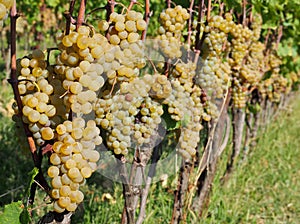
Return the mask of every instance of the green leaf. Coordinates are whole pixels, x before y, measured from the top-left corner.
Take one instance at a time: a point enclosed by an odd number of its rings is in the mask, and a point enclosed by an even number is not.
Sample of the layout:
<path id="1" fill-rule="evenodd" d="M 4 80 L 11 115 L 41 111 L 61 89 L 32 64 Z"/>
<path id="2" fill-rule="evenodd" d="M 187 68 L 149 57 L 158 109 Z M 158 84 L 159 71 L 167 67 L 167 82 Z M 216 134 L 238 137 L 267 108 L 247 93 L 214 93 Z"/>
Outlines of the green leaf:
<path id="1" fill-rule="evenodd" d="M 34 182 L 34 179 L 39 172 L 38 168 L 36 167 L 34 167 L 33 170 L 31 170 L 28 174 L 30 178 L 30 179 L 27 186 L 25 193 L 25 196 L 29 195 L 31 186 Z"/>
<path id="2" fill-rule="evenodd" d="M 4 211 L 0 216 L 0 223 L 6 224 L 19 224 L 20 222 L 19 217 L 22 212 L 22 202 L 20 201 L 16 202 L 12 202 L 11 204 L 5 205 Z"/>
<path id="3" fill-rule="evenodd" d="M 259 103 L 255 103 L 253 106 L 253 104 L 249 104 L 248 107 L 249 111 L 254 114 L 257 114 L 261 109 L 261 105 L 260 107 Z"/>
<path id="4" fill-rule="evenodd" d="M 48 5 L 54 8 L 58 6 L 60 4 L 60 0 L 48 0 L 47 3 Z"/>
<path id="5" fill-rule="evenodd" d="M 19 217 L 19 220 L 21 224 L 29 224 L 31 222 L 31 218 L 29 213 L 27 209 L 25 208 L 24 208 Z"/>
<path id="6" fill-rule="evenodd" d="M 172 118 L 170 114 L 168 112 L 168 106 L 165 105 L 163 106 L 164 112 L 162 116 L 162 119 L 165 121 L 166 127 L 167 130 L 170 131 L 177 129 L 179 129 L 181 126 L 181 121 L 177 121 L 173 119 Z"/>

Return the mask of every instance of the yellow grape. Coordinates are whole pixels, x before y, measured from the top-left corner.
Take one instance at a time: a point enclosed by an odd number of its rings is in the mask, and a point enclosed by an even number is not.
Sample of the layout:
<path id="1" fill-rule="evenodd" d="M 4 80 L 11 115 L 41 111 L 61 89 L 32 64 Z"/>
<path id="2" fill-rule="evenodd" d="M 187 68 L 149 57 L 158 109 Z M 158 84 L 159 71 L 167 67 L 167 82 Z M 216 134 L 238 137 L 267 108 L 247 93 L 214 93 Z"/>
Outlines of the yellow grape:
<path id="1" fill-rule="evenodd" d="M 69 143 L 65 143 L 62 147 L 61 145 L 60 152 L 64 155 L 70 155 L 72 153 L 73 149 L 72 145 Z"/>
<path id="2" fill-rule="evenodd" d="M 77 206 L 77 204 L 75 203 L 68 203 L 70 204 L 66 207 L 66 211 L 67 210 L 70 212 L 74 212 L 76 210 Z"/>
<path id="3" fill-rule="evenodd" d="M 53 208 L 55 212 L 60 213 L 64 212 L 65 210 L 65 208 L 61 207 L 58 203 L 58 201 L 55 201 L 53 205 Z"/>
<path id="4" fill-rule="evenodd" d="M 6 16 L 7 12 L 7 8 L 1 3 L 0 4 L 0 20 L 4 20 L 2 19 Z"/>
<path id="5" fill-rule="evenodd" d="M 71 192 L 71 188 L 67 185 L 62 185 L 64 186 L 60 187 L 59 192 L 61 196 L 65 197 L 69 196 Z"/>
<path id="6" fill-rule="evenodd" d="M 40 113 L 39 112 L 35 110 L 31 110 L 28 114 L 28 120 L 33 123 L 37 122 L 40 118 Z"/>
<path id="7" fill-rule="evenodd" d="M 136 25 L 137 29 L 141 31 L 145 30 L 147 28 L 147 24 L 144 20 L 140 19 L 141 20 L 137 20 Z"/>
<path id="8" fill-rule="evenodd" d="M 64 36 L 62 40 L 62 44 L 66 47 L 70 47 L 74 44 L 73 43 L 69 36 L 67 35 L 68 36 Z"/>
<path id="9" fill-rule="evenodd" d="M 83 148 L 81 143 L 77 142 L 76 142 L 72 144 L 73 148 L 73 153 L 80 153 L 81 152 Z"/>
<path id="10" fill-rule="evenodd" d="M 29 114 L 33 109 L 30 107 L 25 105 L 22 109 L 22 111 L 23 115 L 28 116 Z"/>
<path id="11" fill-rule="evenodd" d="M 124 29 L 125 31 L 125 24 L 123 22 L 119 22 L 119 21 L 115 23 L 115 29 L 119 32 L 123 31 Z"/>
<path id="12" fill-rule="evenodd" d="M 75 167 L 71 168 L 68 172 L 68 176 L 72 179 L 73 179 L 77 178 L 81 176 L 79 169 Z"/>
<path id="13" fill-rule="evenodd" d="M 30 61 L 28 58 L 22 58 L 20 62 L 21 66 L 24 68 L 28 68 L 30 64 L 29 65 Z"/>
<path id="14" fill-rule="evenodd" d="M 57 189 L 61 187 L 62 186 L 61 177 L 60 176 L 56 176 L 51 180 L 51 184 L 53 188 L 57 188 Z"/>
<path id="15" fill-rule="evenodd" d="M 80 93 L 83 89 L 82 85 L 78 82 L 74 82 L 70 85 L 69 89 L 71 93 L 76 94 Z"/>
<path id="16" fill-rule="evenodd" d="M 69 169 L 76 167 L 76 161 L 72 159 L 68 159 L 65 164 L 66 168 Z"/>
<path id="17" fill-rule="evenodd" d="M 56 166 L 51 166 L 49 167 L 47 172 L 49 177 L 53 178 L 59 175 L 59 168 Z"/>
<path id="18" fill-rule="evenodd" d="M 108 30 L 109 26 L 109 23 L 107 21 L 103 20 L 101 20 L 100 22 L 99 20 L 98 27 L 99 30 L 104 32 L 104 31 Z"/>
<path id="19" fill-rule="evenodd" d="M 68 197 L 60 197 L 57 202 L 58 202 L 58 205 L 62 208 L 66 208 L 71 202 L 70 198 Z"/>
<path id="20" fill-rule="evenodd" d="M 54 154 L 51 154 L 50 158 L 50 162 L 54 165 L 60 165 L 61 164 L 61 160 L 59 155 L 56 153 L 52 153 Z"/>
<path id="21" fill-rule="evenodd" d="M 136 25 L 135 21 L 127 20 L 129 21 L 126 21 L 125 25 L 125 29 L 129 32 L 134 32 L 136 29 Z"/>
<path id="22" fill-rule="evenodd" d="M 47 104 L 43 102 L 38 102 L 38 106 L 37 104 L 36 109 L 39 113 L 42 113 L 46 111 L 47 109 Z"/>
<path id="23" fill-rule="evenodd" d="M 56 108 L 52 105 L 47 105 L 47 111 L 46 109 L 45 114 L 49 117 L 53 117 L 56 113 Z"/>
<path id="24" fill-rule="evenodd" d="M 72 126 L 72 122 L 68 120 L 67 120 L 63 122 L 63 124 L 66 128 L 67 133 L 68 132 L 71 132 L 73 128 Z"/>
<path id="25" fill-rule="evenodd" d="M 53 151 L 57 153 L 60 153 L 60 149 L 63 144 L 61 141 L 56 141 L 52 146 Z"/>
<path id="26" fill-rule="evenodd" d="M 88 47 L 90 43 L 90 39 L 86 36 L 79 35 L 78 39 L 77 40 L 77 46 L 81 49 L 83 49 L 88 48 Z"/>
<path id="27" fill-rule="evenodd" d="M 54 188 L 54 189 L 51 190 L 50 194 L 53 199 L 59 199 L 60 195 L 59 193 L 59 189 Z"/>
<path id="28" fill-rule="evenodd" d="M 59 124 L 56 128 L 56 132 L 60 135 L 62 135 L 66 133 L 67 129 L 65 125 L 61 124 Z"/>
<path id="29" fill-rule="evenodd" d="M 62 184 L 66 185 L 70 185 L 72 182 L 72 181 L 68 176 L 66 173 L 64 173 L 61 178 Z"/>
<path id="30" fill-rule="evenodd" d="M 41 125 L 45 125 L 49 122 L 49 118 L 44 114 L 41 114 L 40 117 L 39 121 L 38 121 Z"/>
<path id="31" fill-rule="evenodd" d="M 53 128 L 47 127 L 45 127 L 41 129 L 41 134 L 43 139 L 45 140 L 49 140 L 53 139 L 54 135 L 54 133 L 52 129 Z"/>
<path id="32" fill-rule="evenodd" d="M 71 182 L 70 185 L 71 190 L 74 191 L 78 190 L 79 188 L 79 183 Z"/>
<path id="33" fill-rule="evenodd" d="M 114 34 L 115 35 L 111 35 L 109 41 L 110 39 L 110 43 L 114 45 L 118 45 L 120 43 L 120 39 L 118 35 Z"/>
<path id="34" fill-rule="evenodd" d="M 89 178 L 90 177 L 92 173 L 92 169 L 90 167 L 86 166 L 87 167 L 83 167 L 80 171 L 83 177 L 85 178 Z"/>

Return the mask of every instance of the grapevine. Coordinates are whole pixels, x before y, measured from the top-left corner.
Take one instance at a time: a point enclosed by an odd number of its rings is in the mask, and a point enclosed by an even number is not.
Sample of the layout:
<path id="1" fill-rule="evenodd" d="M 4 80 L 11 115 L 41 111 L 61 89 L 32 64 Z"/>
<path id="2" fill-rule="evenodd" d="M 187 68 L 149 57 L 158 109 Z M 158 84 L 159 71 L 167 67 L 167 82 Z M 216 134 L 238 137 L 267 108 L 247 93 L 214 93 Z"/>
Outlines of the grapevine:
<path id="1" fill-rule="evenodd" d="M 131 1 L 128 8 L 120 2 L 108 1 L 106 6 L 91 10 L 90 16 L 99 10 L 106 9 L 105 19 L 99 18 L 90 21 L 84 18 L 85 11 L 89 4 L 81 0 L 77 21 L 73 18 L 75 1 L 71 1 L 69 12 L 65 13 L 66 21 L 59 25 L 55 37 L 56 43 L 52 50 L 40 49 L 32 50 L 24 56 L 12 62 L 12 82 L 18 106 L 15 110 L 14 120 L 23 124 L 39 174 L 42 175 L 41 161 L 37 159 L 36 145 L 41 156 L 47 155 L 49 160 L 46 173 L 50 189 L 43 183 L 43 188 L 50 197 L 53 205 L 52 210 L 62 214 L 75 212 L 79 204 L 85 202 L 82 187 L 91 176 L 97 171 L 102 151 L 108 152 L 117 160 L 124 191 L 125 205 L 122 220 L 129 219 L 128 223 L 134 223 L 134 217 L 137 207 L 137 194 L 133 194 L 136 169 L 142 170 L 139 176 L 144 176 L 146 171 L 142 168 L 150 161 L 158 161 L 160 156 L 156 150 L 167 142 L 176 141 L 176 147 L 172 150 L 181 157 L 184 168 L 180 170 L 177 192 L 172 219 L 172 223 L 186 218 L 181 213 L 192 205 L 200 211 L 201 207 L 196 200 L 184 201 L 184 196 L 189 194 L 201 198 L 201 186 L 209 186 L 210 176 L 214 174 L 218 158 L 223 150 L 221 144 L 223 137 L 224 125 L 229 109 L 233 109 L 233 139 L 234 143 L 231 162 L 237 157 L 241 147 L 243 127 L 245 114 L 254 108 L 253 102 L 268 102 L 275 105 L 279 104 L 284 96 L 288 96 L 299 81 L 299 71 L 292 71 L 282 76 L 282 68 L 287 64 L 278 52 L 279 44 L 282 37 L 282 26 L 275 31 L 264 32 L 264 16 L 252 9 L 252 5 L 243 0 L 241 13 L 220 5 L 215 12 L 211 9 L 211 1 L 208 1 L 206 11 L 204 1 L 200 1 L 197 7 L 192 0 L 188 9 L 167 0 L 167 7 L 156 15 L 158 25 L 152 34 L 147 32 L 151 26 L 149 7 L 149 1 L 145 1 L 145 16 L 141 12 L 139 3 Z M 0 1 L 0 19 L 2 23 L 14 1 Z M 145 199 L 148 193 L 150 181 L 139 196 Z M 132 157 L 131 171 L 128 177 L 125 166 Z M 156 164 L 152 165 L 149 176 L 153 177 Z M 161 136 L 161 128 L 166 129 L 166 136 Z M 146 35 L 153 35 L 159 34 L 149 41 Z M 176 206 L 184 204 L 179 212 Z M 188 188 L 189 192 L 178 193 Z M 235 130 L 241 130 L 238 136 Z"/>

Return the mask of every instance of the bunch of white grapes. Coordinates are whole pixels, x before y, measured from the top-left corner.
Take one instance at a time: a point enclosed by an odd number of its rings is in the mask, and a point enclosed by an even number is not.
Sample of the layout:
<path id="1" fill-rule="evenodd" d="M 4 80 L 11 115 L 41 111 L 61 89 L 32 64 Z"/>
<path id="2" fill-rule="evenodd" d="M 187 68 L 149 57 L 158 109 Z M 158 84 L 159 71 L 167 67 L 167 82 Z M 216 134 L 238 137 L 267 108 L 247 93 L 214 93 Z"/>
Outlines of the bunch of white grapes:
<path id="1" fill-rule="evenodd" d="M 104 51 L 110 56 L 108 61 L 106 59 L 106 67 L 111 68 L 107 72 L 107 76 L 108 80 L 111 84 L 116 81 L 128 81 L 133 78 L 137 77 L 139 74 L 139 70 L 145 66 L 144 44 L 141 38 L 141 33 L 148 27 L 141 13 L 131 10 L 123 14 L 119 14 L 115 12 L 111 13 L 108 21 L 101 20 L 98 24 L 98 29 L 103 32 L 106 31 L 107 33 L 108 41 L 112 49 L 109 51 Z"/>
<path id="2" fill-rule="evenodd" d="M 3 21 L 7 18 L 8 14 L 8 12 L 11 8 L 13 5 L 14 0 L 0 0 L 0 29 L 3 25 Z"/>
<path id="3" fill-rule="evenodd" d="M 168 8 L 160 14 L 161 25 L 158 30 L 159 34 L 158 38 L 159 42 L 159 46 L 160 46 L 162 51 L 165 56 L 172 59 L 176 58 L 180 58 L 182 55 L 181 47 L 183 45 L 181 40 L 182 34 L 187 22 L 186 22 L 190 17 L 190 15 L 186 9 L 179 5 L 174 8 Z"/>
<path id="4" fill-rule="evenodd" d="M 32 132 L 37 144 L 42 146 L 46 141 L 54 138 L 54 133 L 51 127 L 51 119 L 55 116 L 56 112 L 56 107 L 50 103 L 50 97 L 54 90 L 53 86 L 48 82 L 48 79 L 51 75 L 47 69 L 47 64 L 44 59 L 45 57 L 44 53 L 40 50 L 34 50 L 29 56 L 18 60 L 17 65 L 18 85 L 19 93 L 20 93 L 23 106 L 22 111 L 23 117 L 23 121 L 29 125 L 29 130 Z"/>
<path id="5" fill-rule="evenodd" d="M 82 192 L 78 188 L 85 183 L 85 179 L 90 177 L 97 168 L 96 162 L 99 160 L 100 156 L 99 152 L 95 150 L 95 146 L 102 144 L 102 139 L 99 135 L 100 131 L 93 120 L 86 121 L 82 118 L 78 117 L 73 119 L 73 121 L 65 121 L 56 127 L 57 139 L 53 145 L 53 152 L 50 157 L 50 163 L 52 164 L 48 169 L 48 174 L 51 179 L 51 187 L 52 185 L 51 195 L 54 200 L 54 210 L 60 213 L 66 210 L 71 212 L 76 210 L 78 204 L 82 202 L 84 197 Z"/>

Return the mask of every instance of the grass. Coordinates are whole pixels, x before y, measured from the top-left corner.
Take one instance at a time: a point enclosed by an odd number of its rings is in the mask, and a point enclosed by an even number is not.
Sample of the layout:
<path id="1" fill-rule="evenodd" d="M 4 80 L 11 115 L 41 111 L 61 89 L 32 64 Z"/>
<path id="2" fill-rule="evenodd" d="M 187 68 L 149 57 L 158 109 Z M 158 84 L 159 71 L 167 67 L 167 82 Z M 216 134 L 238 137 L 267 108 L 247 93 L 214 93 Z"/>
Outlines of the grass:
<path id="1" fill-rule="evenodd" d="M 232 223 L 257 223 L 264 224 L 299 223 L 300 217 L 300 183 L 299 179 L 300 173 L 300 165 L 299 161 L 300 155 L 300 140 L 299 136 L 300 130 L 300 124 L 299 115 L 300 111 L 299 96 L 293 104 L 266 128 L 265 132 L 260 134 L 260 139 L 256 148 L 252 150 L 246 162 L 237 168 L 225 186 L 221 186 L 219 179 L 217 177 L 214 183 L 212 196 L 210 205 L 206 214 L 206 219 L 201 223 L 224 223 L 228 224 Z M 220 178 L 221 172 L 218 173 Z"/>

